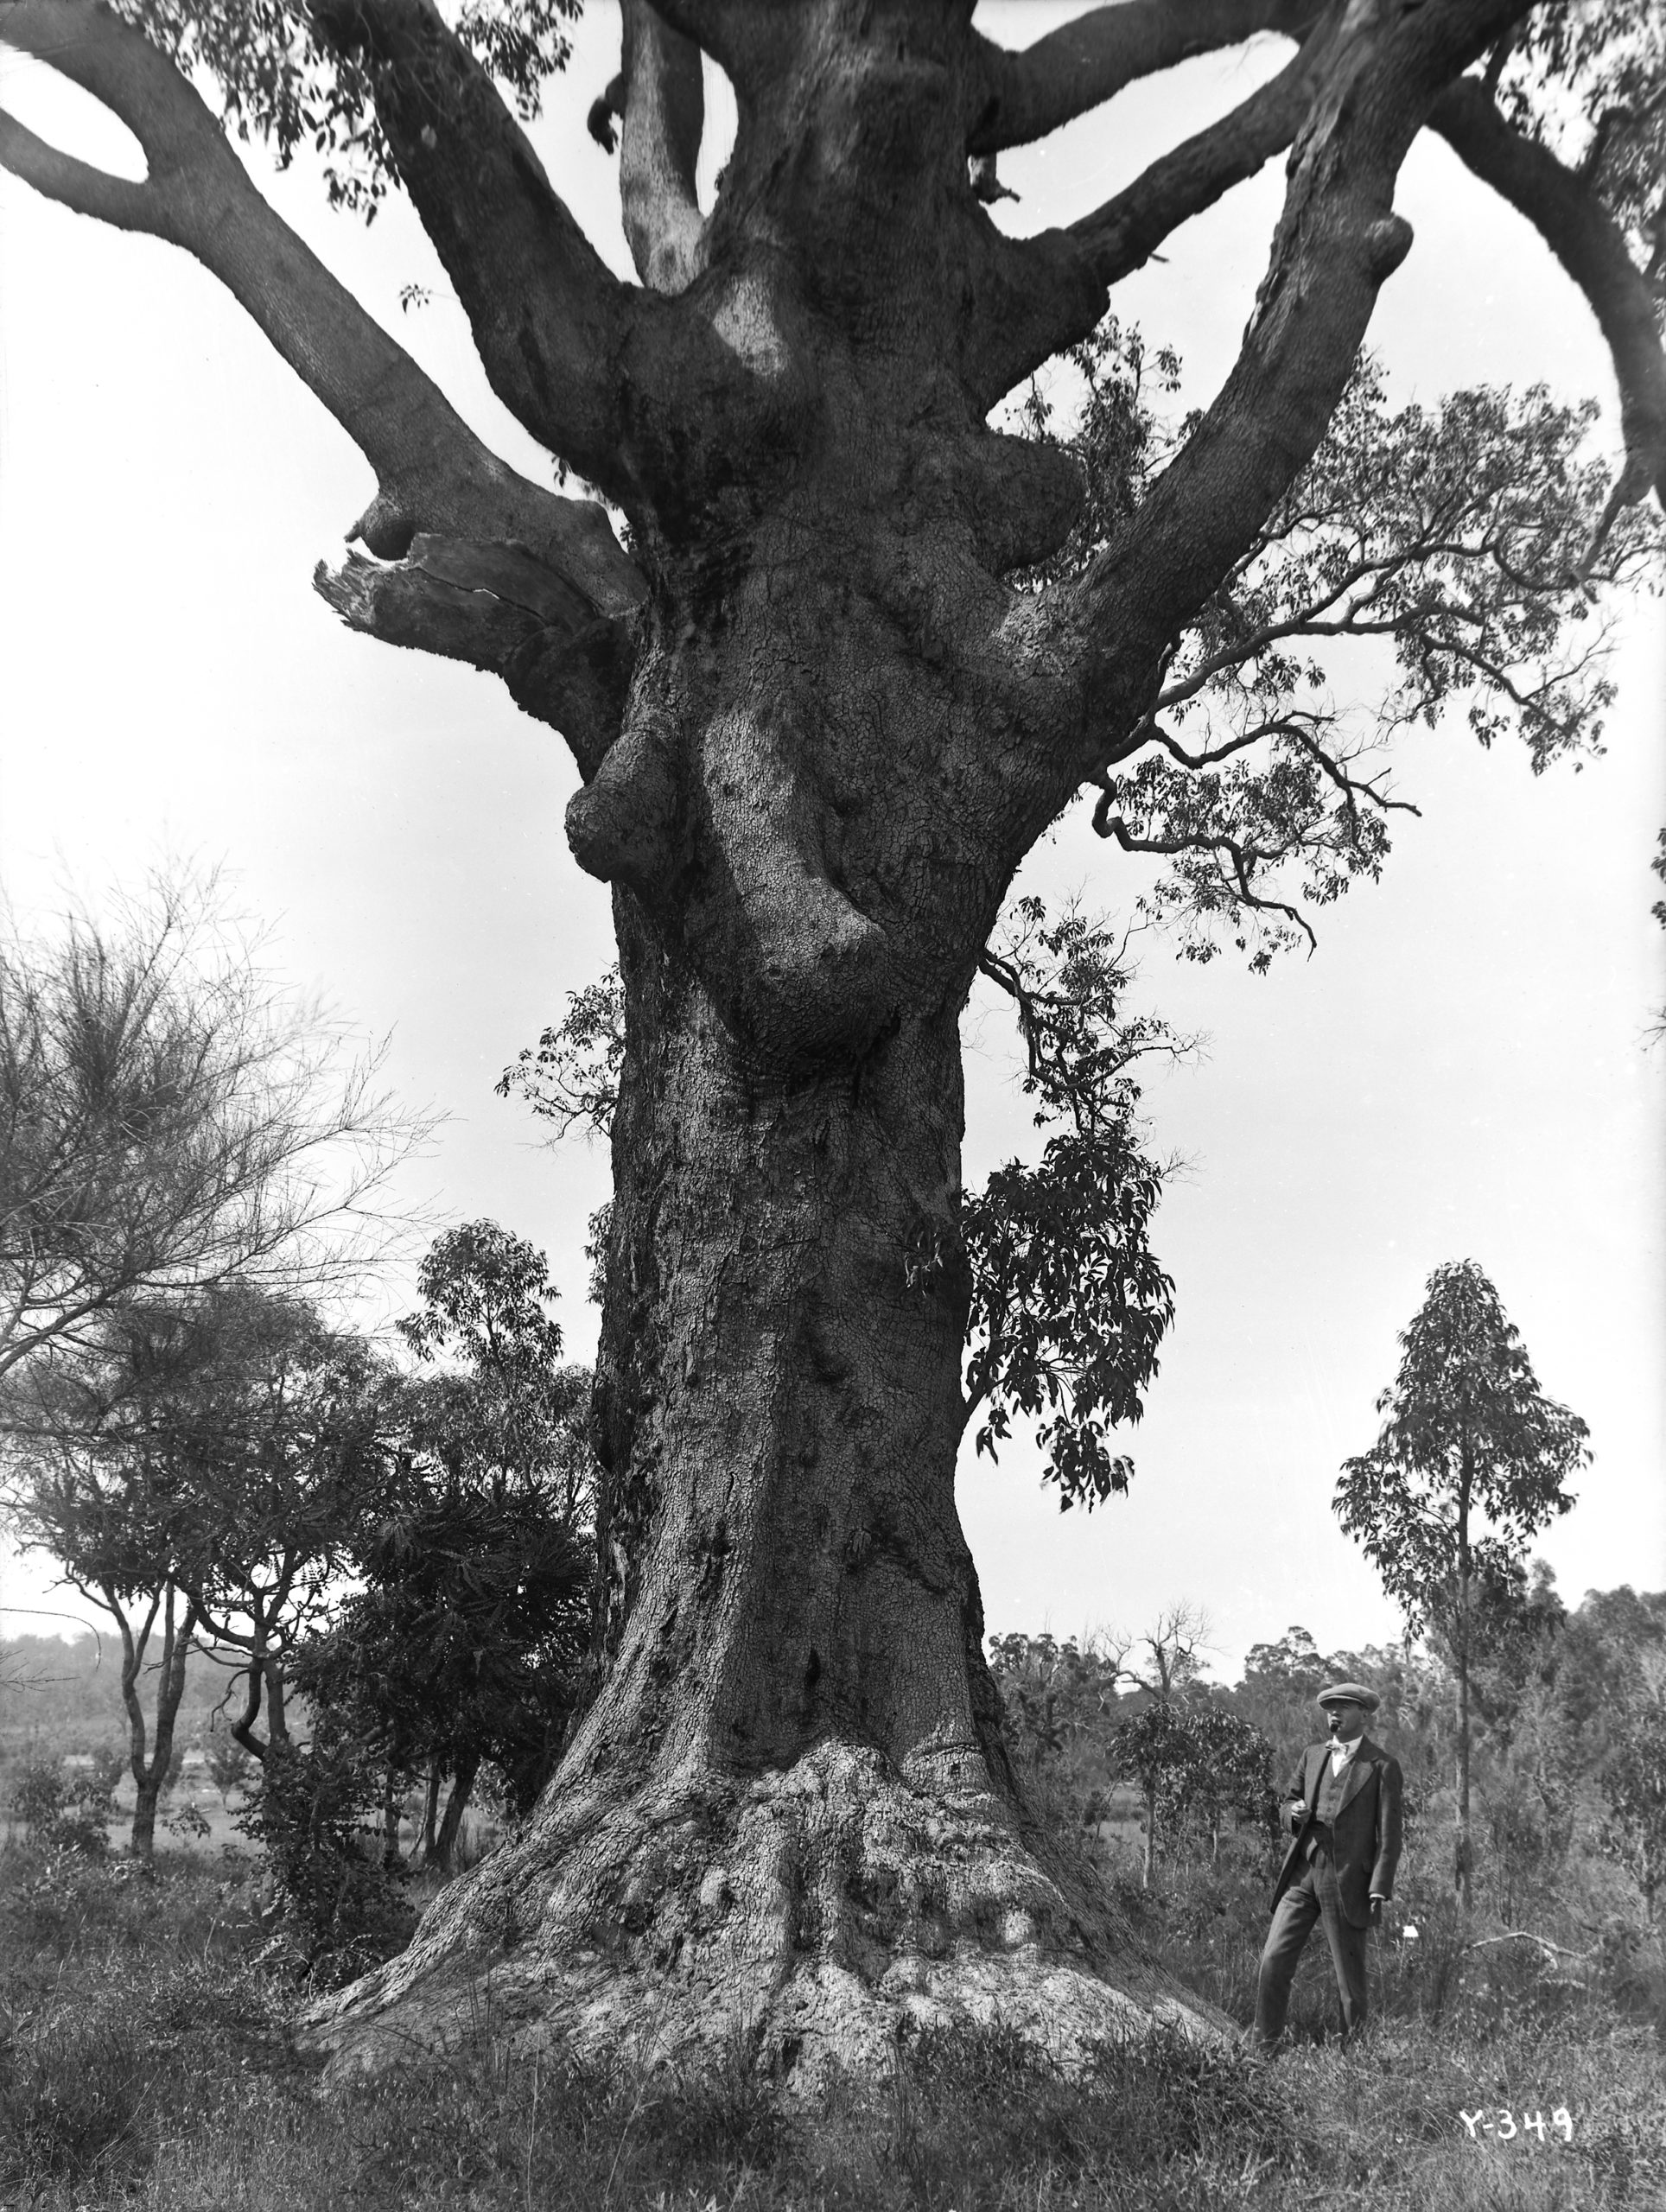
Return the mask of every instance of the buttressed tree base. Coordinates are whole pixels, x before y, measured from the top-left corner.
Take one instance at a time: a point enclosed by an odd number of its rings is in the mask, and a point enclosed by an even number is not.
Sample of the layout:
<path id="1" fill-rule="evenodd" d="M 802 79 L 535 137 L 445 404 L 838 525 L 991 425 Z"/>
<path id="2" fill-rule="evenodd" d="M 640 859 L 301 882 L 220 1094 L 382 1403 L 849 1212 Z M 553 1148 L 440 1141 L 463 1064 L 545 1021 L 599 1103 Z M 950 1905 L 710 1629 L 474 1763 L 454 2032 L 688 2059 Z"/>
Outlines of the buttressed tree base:
<path id="1" fill-rule="evenodd" d="M 1326 894 L 1381 860 L 1383 798 L 1321 709 L 1300 640 L 1372 636 L 1398 656 L 1393 718 L 1467 696 L 1480 733 L 1517 723 L 1542 758 L 1579 741 L 1575 670 L 1555 661 L 1559 624 L 1635 562 L 1666 446 L 1649 162 L 1658 29 L 1646 6 L 1587 17 L 1502 0 L 1121 0 L 1012 53 L 982 37 L 964 0 L 623 0 L 624 65 L 593 121 L 618 130 L 622 211 L 639 283 L 617 281 L 575 222 L 512 110 L 559 56 L 554 0 L 442 10 L 430 1 L 0 0 L 0 35 L 104 100 L 143 144 L 147 181 L 111 178 L 3 120 L 0 162 L 68 207 L 181 244 L 225 282 L 373 462 L 380 488 L 322 594 L 358 630 L 487 669 L 569 744 L 580 777 L 566 828 L 577 863 L 612 887 L 626 1009 L 598 1394 L 601 1686 L 526 1835 L 442 1894 L 406 1955 L 315 2010 L 310 2034 L 345 2067 L 381 2064 L 489 2016 L 520 2038 L 679 2056 L 747 2049 L 784 2070 L 875 2059 L 908 2023 L 1001 2018 L 1061 2051 L 1154 2017 L 1224 2027 L 1151 1976 L 1107 1907 L 1046 1854 L 1004 1751 L 976 1577 L 953 1501 L 970 1276 L 960 1228 L 961 1007 L 1020 861 L 1084 784 L 1116 847 L 1173 856 L 1176 902 L 1233 929 L 1266 918 L 1269 870 L 1289 861 Z M 1355 374 L 1374 301 L 1413 243 L 1392 196 L 1408 146 L 1431 126 L 1543 232 L 1603 321 L 1622 388 L 1626 456 L 1612 490 L 1573 457 L 1580 419 L 1481 396 L 1440 422 L 1373 415 Z M 1092 337 L 1115 285 L 1230 187 L 1288 156 L 1284 203 L 1239 357 L 1214 404 L 1103 484 L 1041 425 L 990 416 L 1050 358 Z M 334 149 L 342 198 L 397 183 L 410 194 L 463 306 L 493 386 L 522 425 L 606 500 L 560 496 L 508 470 L 266 206 L 188 74 L 217 80 L 242 126 Z M 1287 42 L 1277 73 L 1095 212 L 1026 239 L 993 222 L 998 158 L 1184 58 L 1262 36 Z M 739 132 L 711 206 L 694 188 L 707 60 L 733 85 Z M 1593 164 L 1564 160 L 1531 104 L 1543 87 L 1622 118 Z"/>

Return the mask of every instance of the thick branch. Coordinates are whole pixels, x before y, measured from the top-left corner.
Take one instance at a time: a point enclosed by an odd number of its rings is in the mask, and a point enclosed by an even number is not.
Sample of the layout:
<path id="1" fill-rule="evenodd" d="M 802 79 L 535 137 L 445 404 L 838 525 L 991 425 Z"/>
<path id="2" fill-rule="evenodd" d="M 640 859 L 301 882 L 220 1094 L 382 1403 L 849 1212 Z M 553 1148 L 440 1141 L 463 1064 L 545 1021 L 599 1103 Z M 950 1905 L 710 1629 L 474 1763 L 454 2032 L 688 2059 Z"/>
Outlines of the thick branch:
<path id="1" fill-rule="evenodd" d="M 321 38 L 363 63 L 372 79 L 377 114 L 403 181 L 465 308 L 488 379 L 502 401 L 532 434 L 616 497 L 630 489 L 620 480 L 617 354 L 629 330 L 632 293 L 614 276 L 552 188 L 538 158 L 486 71 L 445 22 L 431 0 L 315 0 L 311 16 Z"/>
<path id="2" fill-rule="evenodd" d="M 1106 290 L 1147 262 L 1169 235 L 1290 145 L 1308 112 L 1316 85 L 1336 42 L 1332 31 L 1320 29 L 1278 74 L 1225 117 L 1160 158 L 1114 198 L 1068 228 L 1012 241 L 993 232 L 985 257 L 989 270 L 979 288 L 968 377 L 985 406 L 993 403 L 1059 350 L 1085 337 L 1103 314 Z"/>
<path id="3" fill-rule="evenodd" d="M 620 728 L 634 660 L 635 627 L 627 619 L 600 620 L 549 568 L 512 548 L 422 535 L 402 561 L 388 565 L 352 553 L 341 569 L 316 570 L 315 586 L 348 626 L 387 642 L 459 659 L 499 676 L 525 711 L 563 732 L 588 782 Z"/>
<path id="4" fill-rule="evenodd" d="M 1315 0 L 1123 0 L 1078 18 L 1014 54 L 981 39 L 976 119 L 969 136 L 968 150 L 976 156 L 1033 142 L 1108 100 L 1128 84 L 1195 55 L 1240 43 L 1260 31 L 1301 32 L 1321 10 Z"/>
<path id="5" fill-rule="evenodd" d="M 620 162 L 620 195 L 624 227 L 642 283 L 658 292 L 673 295 L 684 288 L 701 267 L 703 226 L 696 190 L 696 168 L 703 126 L 703 76 L 699 48 L 665 23 L 647 0 L 622 0 L 624 108 Z"/>
<path id="6" fill-rule="evenodd" d="M 1633 263 L 1621 232 L 1587 182 L 1550 152 L 1508 125 L 1478 79 L 1466 78 L 1447 87 L 1431 111 L 1429 122 L 1469 168 L 1530 220 L 1589 302 L 1611 350 L 1620 395 L 1625 461 L 1608 514 L 1644 498 L 1651 486 L 1666 507 L 1666 362 L 1656 320 L 1656 300 L 1647 277 Z"/>
<path id="7" fill-rule="evenodd" d="M 0 40 L 42 60 L 100 100 L 134 130 L 147 156 L 147 181 L 117 180 L 53 149 L 10 118 L 0 118 L 0 164 L 64 206 L 181 245 L 220 279 L 365 454 L 379 479 L 377 497 L 354 529 L 378 556 L 397 559 L 421 533 L 497 546 L 502 557 L 542 565 L 543 597 L 570 609 L 563 627 L 570 636 L 631 620 L 645 587 L 598 505 L 561 498 L 518 475 L 486 448 L 438 389 L 261 198 L 213 118 L 168 58 L 95 0 L 13 0 L 0 11 Z"/>
<path id="8" fill-rule="evenodd" d="M 1333 30 L 1316 33 L 1283 69 L 1221 119 L 1163 156 L 1111 200 L 1071 226 L 1071 235 L 1087 252 L 1096 276 L 1107 285 L 1116 283 L 1144 264 L 1173 231 L 1214 203 L 1291 145 L 1308 113 L 1323 68 L 1336 50 Z"/>
<path id="9" fill-rule="evenodd" d="M 1106 697 L 1118 697 L 1129 655 L 1154 666 L 1167 639 L 1192 618 L 1316 449 L 1347 382 L 1381 285 L 1409 249 L 1410 228 L 1392 212 L 1392 187 L 1407 149 L 1441 89 L 1522 12 L 1521 0 L 1450 0 L 1412 11 L 1351 5 L 1338 31 L 1291 159 L 1289 182 L 1270 260 L 1239 357 L 1221 393 L 1118 538 L 1065 599 L 1089 619 L 1103 647 L 1086 655 L 1091 683 Z"/>

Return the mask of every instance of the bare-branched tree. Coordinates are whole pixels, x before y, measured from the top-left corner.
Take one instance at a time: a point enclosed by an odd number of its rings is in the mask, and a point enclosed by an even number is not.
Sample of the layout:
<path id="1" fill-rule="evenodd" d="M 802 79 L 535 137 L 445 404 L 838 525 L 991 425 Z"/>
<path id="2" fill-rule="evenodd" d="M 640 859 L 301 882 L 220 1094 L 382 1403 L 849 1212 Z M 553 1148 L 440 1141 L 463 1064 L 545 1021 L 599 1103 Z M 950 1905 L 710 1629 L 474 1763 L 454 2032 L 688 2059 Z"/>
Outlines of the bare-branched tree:
<path id="1" fill-rule="evenodd" d="M 0 1377 L 32 1355 L 87 1348 L 104 1315 L 137 1299 L 204 1290 L 232 1280 L 317 1287 L 363 1265 L 377 1189 L 423 1133 L 378 1087 L 377 1055 L 352 1058 L 340 1028 L 315 1002 L 284 995 L 232 923 L 214 880 L 157 879 L 147 897 L 125 903 L 109 921 L 73 907 L 54 934 L 31 938 L 9 916 L 0 934 Z"/>
<path id="2" fill-rule="evenodd" d="M 479 1976 L 518 2032 L 725 2050 L 741 2031 L 776 2065 L 881 2055 L 907 2019 L 1002 2016 L 1059 2045 L 1181 2003 L 1143 1974 L 1105 1906 L 1046 1853 L 1008 1763 L 953 1484 L 971 1280 L 961 1211 L 959 1016 L 1021 859 L 1084 787 L 1108 848 L 1164 859 L 1163 906 L 1200 953 L 1225 934 L 1257 957 L 1384 855 L 1389 794 L 1368 752 L 1402 723 L 1466 706 L 1482 741 L 1519 731 L 1541 764 L 1596 736 L 1602 601 L 1651 557 L 1666 454 L 1666 366 L 1659 346 L 1663 29 L 1654 0 L 1118 0 L 1013 51 L 981 35 L 970 0 L 622 0 L 623 62 L 591 116 L 611 144 L 637 282 L 620 281 L 581 230 L 528 133 L 541 78 L 563 59 L 567 0 L 0 0 L 0 36 L 104 102 L 140 140 L 145 179 L 111 176 L 2 121 L 0 163 L 70 208 L 179 244 L 220 277 L 372 461 L 379 486 L 323 596 L 358 631 L 489 670 L 572 750 L 571 853 L 613 890 L 625 1014 L 595 1414 L 601 1546 L 624 1561 L 610 1669 L 525 1837 L 446 1895 L 407 1955 L 337 2000 L 316 2031 L 365 2059 L 453 2032 Z M 1610 480 L 1580 408 L 1491 391 L 1396 411 L 1361 353 L 1377 296 L 1413 244 L 1392 198 L 1407 149 L 1431 130 L 1546 238 L 1608 336 L 1621 395 L 1624 461 Z M 321 152 L 340 200 L 408 192 L 467 315 L 493 389 L 533 438 L 601 497 L 565 497 L 509 469 L 270 209 L 222 127 Z M 1103 322 L 1112 288 L 1239 181 L 1283 159 L 1284 200 L 1240 353 L 1213 403 L 1182 423 L 1158 420 L 1164 360 Z M 1187 58 L 1262 41 L 1271 72 L 1097 208 L 1021 237 L 1001 194 L 999 160 Z M 1061 435 L 1025 398 L 1041 365 L 1074 347 L 1091 397 L 1084 435 Z M 739 131 L 714 195 L 696 190 L 708 67 L 733 86 Z M 1345 653 L 1376 671 L 1379 708 L 1351 716 L 1333 690 Z"/>

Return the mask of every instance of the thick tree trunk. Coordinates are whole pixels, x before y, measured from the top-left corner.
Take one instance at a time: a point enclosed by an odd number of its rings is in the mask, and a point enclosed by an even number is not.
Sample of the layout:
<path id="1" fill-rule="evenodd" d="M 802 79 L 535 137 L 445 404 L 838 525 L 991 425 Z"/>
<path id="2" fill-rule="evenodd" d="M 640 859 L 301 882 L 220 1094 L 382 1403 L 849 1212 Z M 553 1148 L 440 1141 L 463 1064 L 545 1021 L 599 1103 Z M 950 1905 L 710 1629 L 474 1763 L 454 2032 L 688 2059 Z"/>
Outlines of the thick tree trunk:
<path id="1" fill-rule="evenodd" d="M 496 2011 L 525 2033 L 616 2047 L 646 2026 L 667 2051 L 720 2050 L 741 2032 L 774 2065 L 874 2058 L 906 2021 L 1001 2018 L 1057 2043 L 1111 2034 L 1158 2008 L 1180 2015 L 1080 1879 L 1046 1859 L 1025 1817 L 1001 1737 L 999 1699 L 984 1662 L 979 1588 L 953 1501 L 968 1273 L 955 1228 L 962 1110 L 957 1004 L 900 1025 L 858 1065 L 810 1077 L 761 1077 L 690 971 L 660 953 L 626 898 L 620 899 L 630 1046 L 615 1144 L 618 1185 L 599 1412 L 607 1478 L 601 1511 L 617 1656 L 527 1834 L 441 1897 L 408 1954 L 313 2016 L 324 2042 L 371 2063 L 399 2036 L 443 2038 L 460 2012 L 459 1980 L 490 1968 Z"/>

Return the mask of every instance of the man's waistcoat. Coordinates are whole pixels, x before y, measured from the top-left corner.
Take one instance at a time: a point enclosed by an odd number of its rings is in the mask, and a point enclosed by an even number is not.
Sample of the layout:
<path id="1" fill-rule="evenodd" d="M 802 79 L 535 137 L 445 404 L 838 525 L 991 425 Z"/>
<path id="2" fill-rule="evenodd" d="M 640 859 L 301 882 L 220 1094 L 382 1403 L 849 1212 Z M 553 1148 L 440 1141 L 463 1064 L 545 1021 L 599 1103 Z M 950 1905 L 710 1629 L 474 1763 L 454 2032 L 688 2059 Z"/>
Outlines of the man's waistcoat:
<path id="1" fill-rule="evenodd" d="M 1292 1883 L 1300 1878 L 1312 1844 L 1328 1829 L 1330 1853 L 1343 1913 L 1355 1927 L 1369 1924 L 1370 1895 L 1390 1896 L 1402 1841 L 1402 1776 L 1397 1761 L 1368 1737 L 1362 1736 L 1340 1777 L 1332 1776 L 1329 1743 L 1308 1746 L 1286 1796 L 1304 1798 L 1307 1808 L 1294 1832 L 1273 1895 L 1274 1908 Z M 1288 1813 L 1282 1815 L 1286 1827 L 1292 1826 Z"/>

